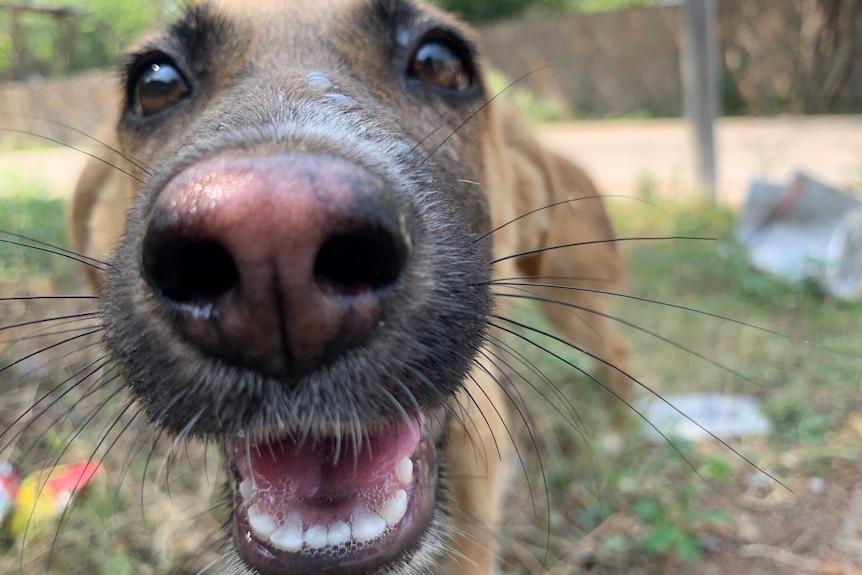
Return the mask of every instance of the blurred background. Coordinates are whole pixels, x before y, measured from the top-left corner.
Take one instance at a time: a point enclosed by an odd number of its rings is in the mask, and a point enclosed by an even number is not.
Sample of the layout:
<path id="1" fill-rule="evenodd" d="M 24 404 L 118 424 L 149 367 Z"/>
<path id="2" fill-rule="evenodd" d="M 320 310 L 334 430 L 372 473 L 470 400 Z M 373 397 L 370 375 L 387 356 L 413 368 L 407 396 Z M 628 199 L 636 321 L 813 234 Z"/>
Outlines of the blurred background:
<path id="1" fill-rule="evenodd" d="M 837 197 L 857 211 L 862 187 L 862 1 L 842 0 L 436 0 L 472 23 L 491 68 L 491 91 L 515 102 L 534 123 L 543 143 L 583 166 L 602 189 L 620 238 L 699 236 L 717 241 L 624 241 L 629 280 L 612 311 L 620 332 L 633 348 L 633 373 L 644 386 L 635 407 L 673 441 L 658 437 L 647 423 L 623 430 L 608 421 L 601 391 L 586 377 L 573 376 L 572 365 L 590 367 L 576 352 L 536 337 L 519 351 L 543 376 L 522 368 L 528 430 L 520 429 L 522 465 L 514 474 L 502 537 L 501 572 L 509 574 L 786 574 L 859 575 L 862 571 L 862 306 L 858 284 L 838 298 L 813 274 L 796 277 L 766 274 L 752 267 L 751 238 L 762 238 L 779 223 Z M 221 518 L 219 457 L 202 446 L 178 447 L 149 433 L 107 388 L 66 393 L 72 375 L 97 364 L 96 337 L 69 343 L 72 317 L 92 302 L 8 299 L 86 293 L 74 261 L 0 241 L 0 497 L 5 469 L 22 476 L 62 463 L 105 459 L 88 496 L 76 498 L 60 526 L 52 516 L 26 534 L 0 526 L 0 573 L 193 574 L 212 560 Z M 137 0 L 0 1 L 0 230 L 64 246 L 66 201 L 95 141 L 106 134 L 118 104 L 115 68 L 119 55 L 147 30 L 170 20 L 182 9 L 180 3 Z M 663 421 L 648 387 L 721 436 L 723 443 Z M 756 180 L 776 186 L 770 203 L 753 213 L 746 196 Z M 841 243 L 851 268 L 862 253 L 862 243 Z M 526 305 L 515 310 L 527 324 L 538 325 L 536 309 Z M 862 219 L 841 223 L 851 240 Z M 566 361 L 557 361 L 538 346 L 550 348 Z M 60 322 L 31 325 L 38 318 Z"/>
<path id="2" fill-rule="evenodd" d="M 608 193 L 632 193 L 645 185 L 678 193 L 695 185 L 715 187 L 721 196 L 738 204 L 750 175 L 787 176 L 793 169 L 805 169 L 839 184 L 857 184 L 862 177 L 855 159 L 860 150 L 858 118 L 810 122 L 812 114 L 852 114 L 862 111 L 862 5 L 852 0 L 697 0 L 710 8 L 702 23 L 687 21 L 679 0 L 436 0 L 443 7 L 461 15 L 478 27 L 480 43 L 496 72 L 494 87 L 499 90 L 518 79 L 511 93 L 536 121 L 616 119 L 582 124 L 576 132 L 549 130 L 549 142 L 585 165 Z M 106 111 L 115 109 L 112 70 L 119 53 L 144 32 L 178 11 L 177 2 L 143 2 L 131 0 L 82 0 L 73 3 L 56 1 L 0 3 L 0 121 L 6 127 L 38 128 L 40 134 L 80 141 L 80 135 L 32 118 L 50 119 L 93 135 L 105 130 Z M 697 103 L 704 103 L 710 117 L 723 118 L 713 129 L 712 169 L 704 182 L 700 176 L 701 159 L 686 126 L 676 118 L 694 113 Z M 35 145 L 31 139 L 0 135 L 6 147 Z M 708 78 L 688 78 L 709 64 Z"/>

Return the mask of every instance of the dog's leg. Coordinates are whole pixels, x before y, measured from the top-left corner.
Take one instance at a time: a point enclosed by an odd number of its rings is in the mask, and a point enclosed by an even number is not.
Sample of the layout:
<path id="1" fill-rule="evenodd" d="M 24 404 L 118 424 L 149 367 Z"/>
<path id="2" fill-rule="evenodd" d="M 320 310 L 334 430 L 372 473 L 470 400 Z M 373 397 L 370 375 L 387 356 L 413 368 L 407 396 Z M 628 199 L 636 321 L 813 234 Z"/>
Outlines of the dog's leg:
<path id="1" fill-rule="evenodd" d="M 534 258 L 524 258 L 518 265 L 525 276 L 537 277 L 534 291 L 547 300 L 541 303 L 546 316 L 567 340 L 597 359 L 599 370 L 598 380 L 616 397 L 622 400 L 612 402 L 618 415 L 628 413 L 632 397 L 632 382 L 629 376 L 629 351 L 613 328 L 608 313 L 606 291 L 616 291 L 623 279 L 622 259 L 615 246 L 615 236 L 606 214 L 598 190 L 578 167 L 564 159 L 549 154 L 548 161 L 555 181 L 549 203 L 556 203 L 572 198 L 581 198 L 550 210 L 545 246 L 572 246 L 545 252 Z M 572 289 L 540 288 L 541 284 L 565 285 Z M 567 309 L 562 309 L 556 301 L 561 301 Z"/>
<path id="2" fill-rule="evenodd" d="M 450 462 L 448 473 L 453 479 L 451 496 L 453 500 L 452 515 L 458 530 L 452 543 L 453 549 L 446 572 L 452 575 L 487 575 L 494 572 L 497 554 L 496 530 L 499 517 L 499 505 L 505 484 L 505 467 L 513 446 L 513 440 L 505 423 L 508 419 L 508 403 L 500 385 L 492 371 L 476 367 L 472 372 L 459 396 L 455 414 L 450 425 L 446 452 Z"/>

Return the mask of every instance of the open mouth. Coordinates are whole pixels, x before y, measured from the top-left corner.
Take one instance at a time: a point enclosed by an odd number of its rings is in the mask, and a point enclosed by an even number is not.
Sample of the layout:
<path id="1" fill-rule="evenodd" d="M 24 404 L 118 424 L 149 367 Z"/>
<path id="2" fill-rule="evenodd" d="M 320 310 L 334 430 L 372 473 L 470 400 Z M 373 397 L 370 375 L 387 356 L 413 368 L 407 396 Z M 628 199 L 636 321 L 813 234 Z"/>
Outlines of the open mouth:
<path id="1" fill-rule="evenodd" d="M 299 439 L 289 436 L 257 443 L 240 436 L 229 441 L 226 446 L 227 459 L 234 476 L 234 533 L 238 551 L 248 563 L 266 575 L 285 575 L 337 572 L 341 574 L 368 573 L 402 557 L 416 544 L 433 519 L 437 474 L 436 450 L 432 436 L 420 418 L 390 424 L 372 433 L 366 433 L 356 446 L 349 438 Z"/>

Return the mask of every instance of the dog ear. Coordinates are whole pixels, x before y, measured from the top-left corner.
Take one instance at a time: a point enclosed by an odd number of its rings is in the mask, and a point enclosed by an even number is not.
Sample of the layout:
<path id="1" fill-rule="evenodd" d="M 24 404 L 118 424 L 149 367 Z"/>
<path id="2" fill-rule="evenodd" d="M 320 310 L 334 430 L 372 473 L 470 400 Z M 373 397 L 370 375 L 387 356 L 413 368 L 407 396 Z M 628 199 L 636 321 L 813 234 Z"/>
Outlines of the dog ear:
<path id="1" fill-rule="evenodd" d="M 598 190 L 583 170 L 568 160 L 544 148 L 535 137 L 526 121 L 508 104 L 495 102 L 492 112 L 491 141 L 486 147 L 486 171 L 494 228 L 504 226 L 494 233 L 495 259 L 522 254 L 499 262 L 496 268 L 496 279 L 504 283 L 533 284 L 496 288 L 506 293 L 532 295 L 540 299 L 545 315 L 567 341 L 596 357 L 602 372 L 598 379 L 616 395 L 628 403 L 632 397 L 631 380 L 626 374 L 628 369 L 628 348 L 612 330 L 606 308 L 607 293 L 618 290 L 624 279 L 623 262 L 615 241 L 615 235 Z"/>
<path id="2" fill-rule="evenodd" d="M 125 160 L 114 160 L 91 158 L 85 166 L 74 190 L 69 213 L 69 233 L 72 249 L 79 254 L 105 263 L 113 250 L 119 242 L 125 223 L 125 218 L 134 193 L 133 178 L 127 174 L 131 168 Z M 85 275 L 90 284 L 98 290 L 101 286 L 101 272 L 92 266 L 84 265 Z"/>

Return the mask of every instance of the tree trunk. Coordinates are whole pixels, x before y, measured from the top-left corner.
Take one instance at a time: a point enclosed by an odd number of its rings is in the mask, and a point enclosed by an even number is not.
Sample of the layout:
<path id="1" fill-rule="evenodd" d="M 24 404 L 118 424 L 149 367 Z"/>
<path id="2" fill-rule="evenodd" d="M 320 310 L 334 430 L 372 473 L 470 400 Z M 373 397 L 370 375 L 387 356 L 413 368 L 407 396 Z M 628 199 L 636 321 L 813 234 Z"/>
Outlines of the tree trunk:
<path id="1" fill-rule="evenodd" d="M 835 111 L 840 107 L 842 93 L 847 87 L 857 62 L 862 56 L 862 3 L 858 0 L 798 0 L 801 17 L 798 87 L 793 98 L 793 110 L 803 113 L 821 113 Z"/>

